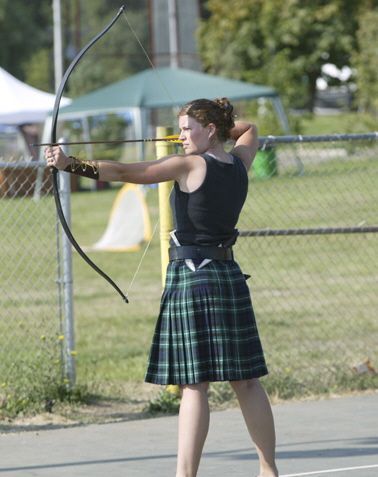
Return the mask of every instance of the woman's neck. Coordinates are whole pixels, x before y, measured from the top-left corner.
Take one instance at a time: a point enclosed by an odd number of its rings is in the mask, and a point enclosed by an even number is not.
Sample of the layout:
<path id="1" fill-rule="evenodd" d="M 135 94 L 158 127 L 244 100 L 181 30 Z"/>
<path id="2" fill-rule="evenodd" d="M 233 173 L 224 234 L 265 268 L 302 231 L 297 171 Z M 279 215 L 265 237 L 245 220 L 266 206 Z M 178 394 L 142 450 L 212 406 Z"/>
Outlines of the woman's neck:
<path id="1" fill-rule="evenodd" d="M 209 148 L 206 152 L 208 154 L 212 156 L 216 159 L 222 162 L 228 163 L 232 163 L 232 158 L 230 154 L 225 151 L 222 145 L 219 144 Z"/>

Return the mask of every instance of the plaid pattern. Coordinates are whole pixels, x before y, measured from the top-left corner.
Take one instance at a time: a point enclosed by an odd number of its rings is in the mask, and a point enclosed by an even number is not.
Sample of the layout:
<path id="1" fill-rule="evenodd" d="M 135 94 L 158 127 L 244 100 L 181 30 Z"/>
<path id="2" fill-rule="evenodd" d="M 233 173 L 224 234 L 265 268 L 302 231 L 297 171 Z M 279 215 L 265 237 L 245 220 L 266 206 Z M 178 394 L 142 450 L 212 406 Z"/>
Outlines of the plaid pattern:
<path id="1" fill-rule="evenodd" d="M 255 320 L 248 287 L 245 278 L 236 262 L 230 261 L 213 261 L 204 267 L 194 272 L 186 266 L 184 260 L 171 261 L 168 266 L 165 290 L 162 296 L 160 312 L 155 331 L 151 348 L 149 362 L 145 380 L 157 384 L 191 384 L 203 382 L 238 380 L 254 378 L 268 374 Z"/>

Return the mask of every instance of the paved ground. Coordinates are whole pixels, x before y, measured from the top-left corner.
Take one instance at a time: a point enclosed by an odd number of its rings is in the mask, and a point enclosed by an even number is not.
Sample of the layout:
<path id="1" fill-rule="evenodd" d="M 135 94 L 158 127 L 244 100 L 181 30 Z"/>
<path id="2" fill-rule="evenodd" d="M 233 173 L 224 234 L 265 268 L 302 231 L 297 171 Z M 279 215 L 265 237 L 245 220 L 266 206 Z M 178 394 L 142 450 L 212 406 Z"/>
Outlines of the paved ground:
<path id="1" fill-rule="evenodd" d="M 151 419 L 41 431 L 0 434 L 0 477 L 26 477 L 30 476 L 47 477 L 167 477 L 174 476 L 177 417 Z M 378 393 L 369 395 L 280 404 L 273 407 L 278 435 L 277 455 L 281 476 L 348 477 L 378 477 Z M 199 477 L 254 477 L 258 471 L 256 452 L 250 447 L 250 441 L 239 411 L 230 410 L 212 413 L 210 430 L 199 472 Z"/>

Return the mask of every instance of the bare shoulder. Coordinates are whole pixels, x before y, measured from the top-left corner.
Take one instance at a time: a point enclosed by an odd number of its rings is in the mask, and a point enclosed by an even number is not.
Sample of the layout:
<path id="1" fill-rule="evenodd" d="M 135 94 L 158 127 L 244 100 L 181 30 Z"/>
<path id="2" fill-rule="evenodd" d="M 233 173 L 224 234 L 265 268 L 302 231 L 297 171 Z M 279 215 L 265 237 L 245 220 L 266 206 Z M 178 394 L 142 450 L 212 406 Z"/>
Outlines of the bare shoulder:
<path id="1" fill-rule="evenodd" d="M 175 154 L 170 155 L 151 162 L 158 165 L 162 168 L 168 168 L 175 172 L 179 174 L 183 174 L 188 173 L 196 169 L 199 169 L 205 165 L 205 160 L 201 156 L 197 155 Z"/>
<path id="2" fill-rule="evenodd" d="M 201 169 L 201 164 L 206 162 L 201 157 L 196 155 L 172 154 L 151 162 L 146 163 L 144 171 L 148 180 L 159 182 L 170 180 L 175 180 L 179 182 L 185 180 L 187 176 L 200 169 Z"/>

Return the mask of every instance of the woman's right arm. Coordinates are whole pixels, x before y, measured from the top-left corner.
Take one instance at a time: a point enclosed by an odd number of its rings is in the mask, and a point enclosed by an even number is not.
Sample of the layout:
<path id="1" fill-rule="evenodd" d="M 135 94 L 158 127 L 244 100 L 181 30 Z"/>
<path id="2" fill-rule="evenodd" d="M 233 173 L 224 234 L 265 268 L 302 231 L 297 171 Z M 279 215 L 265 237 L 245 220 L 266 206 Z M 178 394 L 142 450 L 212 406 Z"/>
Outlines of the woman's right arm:
<path id="1" fill-rule="evenodd" d="M 249 170 L 252 164 L 254 158 L 258 149 L 259 144 L 258 139 L 258 133 L 256 125 L 249 123 L 240 121 L 236 121 L 235 126 L 230 133 L 231 139 L 235 140 L 235 144 L 231 152 L 240 158 L 244 164 L 247 170 Z"/>

